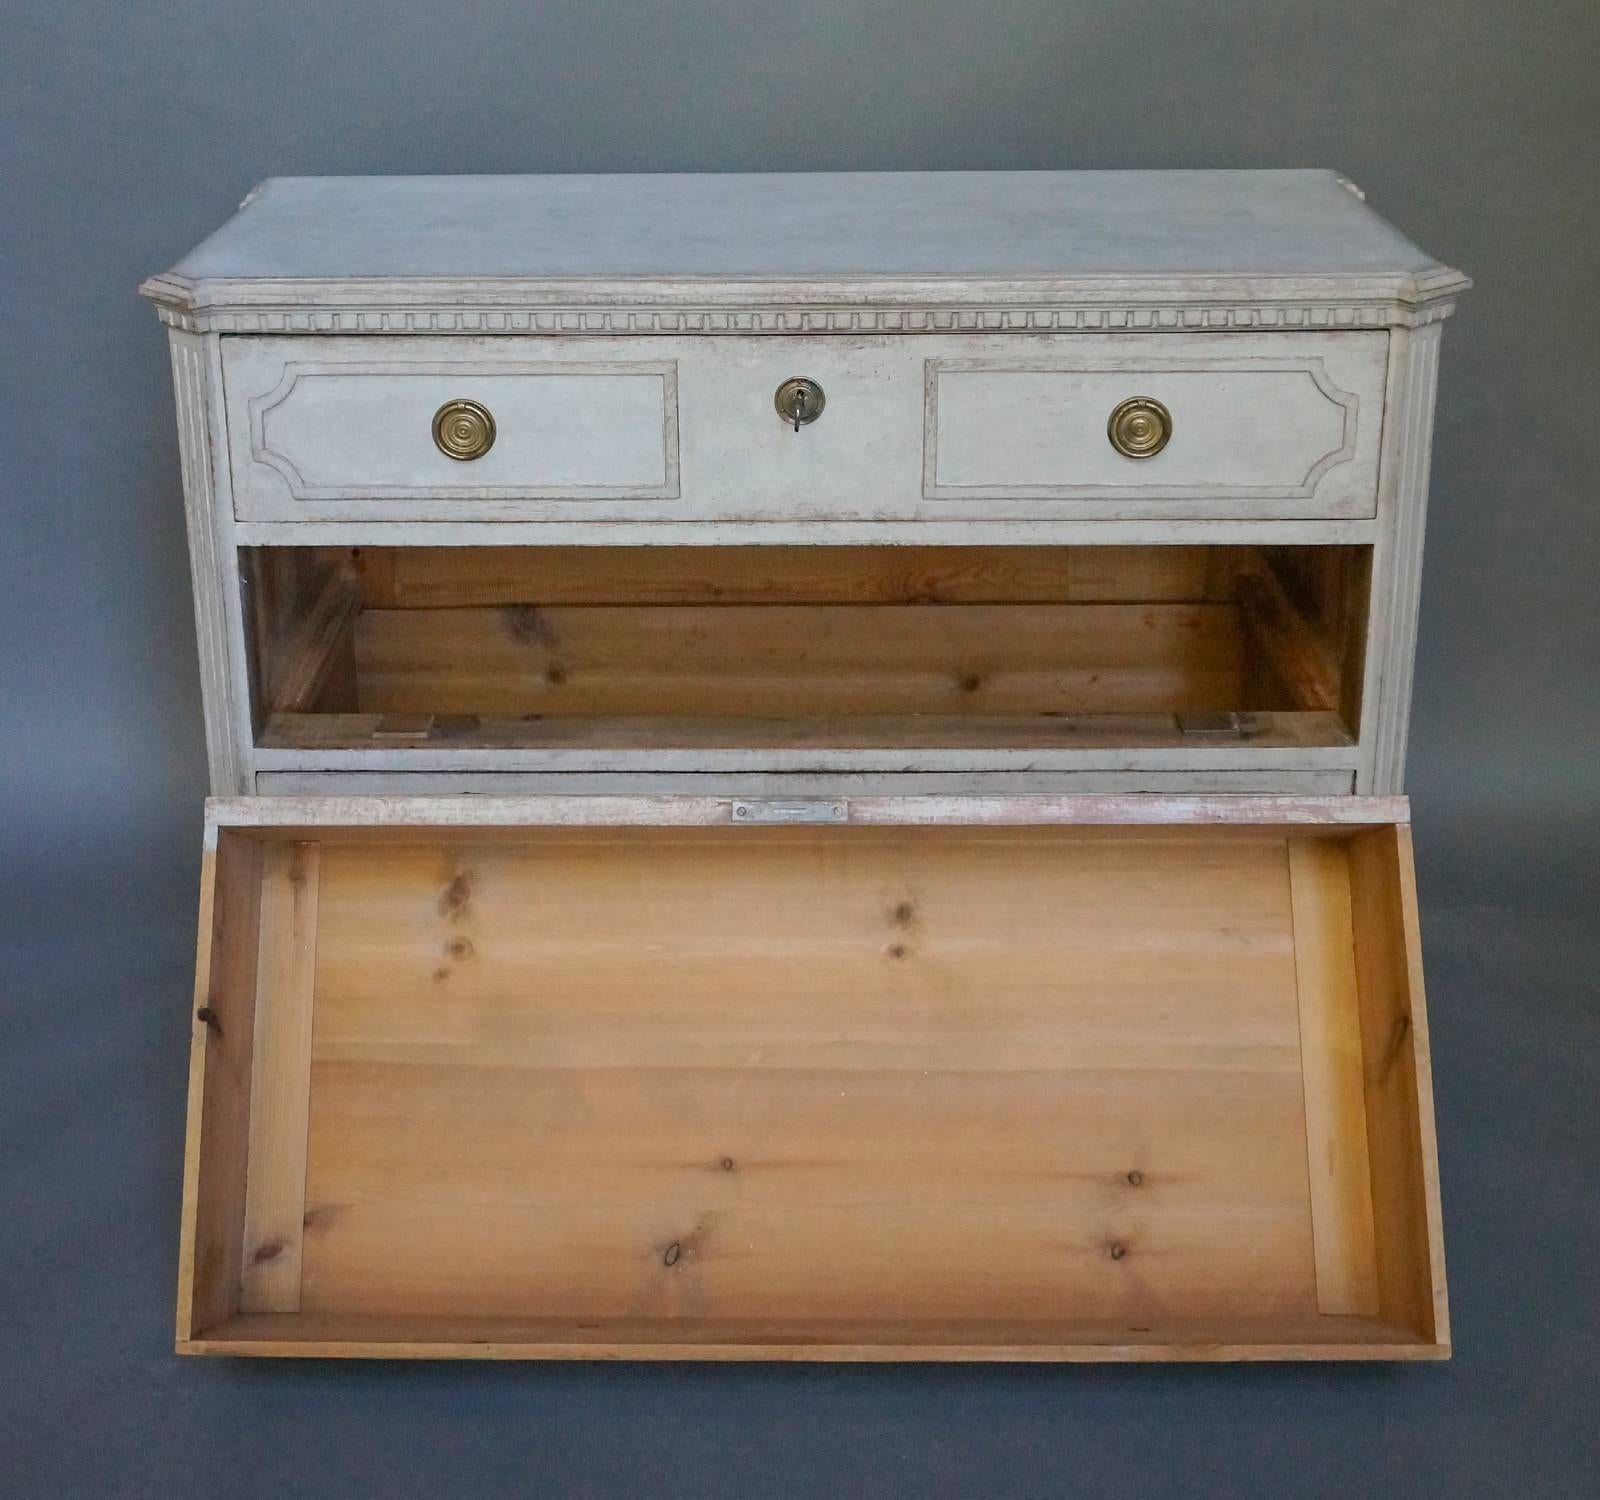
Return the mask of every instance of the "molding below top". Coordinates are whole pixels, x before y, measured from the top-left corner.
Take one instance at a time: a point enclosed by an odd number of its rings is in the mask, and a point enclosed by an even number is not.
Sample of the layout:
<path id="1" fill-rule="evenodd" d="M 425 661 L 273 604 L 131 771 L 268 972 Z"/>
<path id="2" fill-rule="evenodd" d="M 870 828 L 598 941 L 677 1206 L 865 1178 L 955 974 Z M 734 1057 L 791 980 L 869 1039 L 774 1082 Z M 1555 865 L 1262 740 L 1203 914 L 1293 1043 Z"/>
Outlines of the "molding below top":
<path id="1" fill-rule="evenodd" d="M 768 280 L 707 278 L 594 280 L 581 278 L 531 281 L 511 278 L 193 279 L 171 272 L 148 279 L 140 288 L 167 325 L 187 331 L 229 333 L 646 335 L 651 334 L 861 334 L 1382 328 L 1423 326 L 1447 317 L 1470 278 L 1445 266 L 1405 275 L 1286 277 L 1074 277 L 992 281 L 969 278 Z"/>

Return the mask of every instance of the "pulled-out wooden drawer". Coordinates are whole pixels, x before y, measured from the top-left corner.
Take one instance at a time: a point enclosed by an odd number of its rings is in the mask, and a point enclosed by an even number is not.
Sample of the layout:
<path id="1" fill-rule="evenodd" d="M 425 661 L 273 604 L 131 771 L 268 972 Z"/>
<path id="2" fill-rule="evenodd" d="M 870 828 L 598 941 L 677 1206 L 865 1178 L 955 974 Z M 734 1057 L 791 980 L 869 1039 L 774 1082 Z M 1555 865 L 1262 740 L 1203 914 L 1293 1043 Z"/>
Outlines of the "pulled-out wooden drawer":
<path id="1" fill-rule="evenodd" d="M 1205 334 L 562 338 L 223 338 L 223 366 L 235 515 L 249 521 L 518 520 L 736 523 L 1358 518 L 1375 515 L 1388 336 L 1380 331 Z M 812 380 L 824 392 L 821 413 L 797 431 L 780 417 L 778 392 L 791 377 Z"/>
<path id="2" fill-rule="evenodd" d="M 404 1356 L 839 1359 L 1125 1359 L 1430 1358 L 1449 1352 L 1426 1033 L 1405 804 L 1352 798 L 871 797 L 767 802 L 643 795 L 583 798 L 260 798 L 210 804 L 191 1080 L 177 1339 L 185 1352 Z"/>

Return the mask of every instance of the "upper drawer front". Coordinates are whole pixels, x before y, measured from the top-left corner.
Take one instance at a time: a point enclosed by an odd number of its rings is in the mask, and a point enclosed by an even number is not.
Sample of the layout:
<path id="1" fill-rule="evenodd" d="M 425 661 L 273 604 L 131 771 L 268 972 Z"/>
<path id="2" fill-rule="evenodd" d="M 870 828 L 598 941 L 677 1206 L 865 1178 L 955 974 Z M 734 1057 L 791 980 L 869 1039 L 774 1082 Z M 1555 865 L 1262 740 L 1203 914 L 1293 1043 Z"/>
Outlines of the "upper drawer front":
<path id="1" fill-rule="evenodd" d="M 934 360 L 928 370 L 926 495 L 932 500 L 1061 500 L 1123 515 L 1177 513 L 1363 516 L 1374 514 L 1384 353 L 1382 336 L 1348 345 L 1333 339 L 1275 338 L 1269 352 L 1237 349 L 1233 338 L 1164 340 L 1159 348 L 1134 340 L 1108 351 L 1099 339 L 1037 355 L 1022 346 L 1011 356 Z M 1111 429 L 1122 412 L 1119 449 Z"/>
<path id="2" fill-rule="evenodd" d="M 225 337 L 223 351 L 230 458 L 237 516 L 252 521 L 486 520 L 756 523 L 1358 518 L 1375 515 L 1387 340 L 1384 332 L 587 338 Z M 1108 437 L 1108 418 L 1121 403 L 1142 398 L 1166 409 L 1171 437 L 1152 457 L 1126 457 Z M 493 421 L 494 441 L 479 458 L 450 458 L 435 439 L 435 414 L 453 401 L 475 402 Z M 774 411 L 776 388 L 795 375 L 816 380 L 827 398 L 821 416 L 796 434 Z"/>
<path id="3" fill-rule="evenodd" d="M 671 360 L 626 358 L 591 361 L 467 340 L 405 341 L 402 349 L 385 340 L 289 340 L 230 339 L 223 345 L 230 453 L 239 515 L 257 519 L 314 519 L 328 513 L 425 518 L 425 512 L 468 515 L 475 503 L 608 499 L 668 500 L 679 494 L 676 371 Z M 452 403 L 471 402 L 463 426 L 450 430 Z"/>

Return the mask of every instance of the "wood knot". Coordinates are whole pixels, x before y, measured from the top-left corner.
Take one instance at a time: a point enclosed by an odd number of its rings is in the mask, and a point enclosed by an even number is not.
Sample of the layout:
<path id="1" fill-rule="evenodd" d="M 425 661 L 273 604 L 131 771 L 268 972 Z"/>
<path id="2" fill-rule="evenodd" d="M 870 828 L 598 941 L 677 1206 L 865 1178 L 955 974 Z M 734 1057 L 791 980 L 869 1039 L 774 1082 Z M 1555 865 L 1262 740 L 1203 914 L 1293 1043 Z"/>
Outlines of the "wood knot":
<path id="1" fill-rule="evenodd" d="M 915 909 L 912 902 L 905 900 L 896 904 L 892 910 L 891 919 L 895 925 L 903 927 L 911 924 L 915 916 Z"/>
<path id="2" fill-rule="evenodd" d="M 663 1265 L 669 1268 L 675 1266 L 681 1257 L 682 1247 L 680 1242 L 674 1241 L 666 1249 L 663 1254 Z"/>
<path id="3" fill-rule="evenodd" d="M 963 693 L 975 693 L 981 688 L 983 680 L 980 674 L 974 673 L 966 673 L 959 680 L 959 687 Z"/>
<path id="4" fill-rule="evenodd" d="M 720 1169 L 725 1172 L 732 1172 L 736 1169 L 736 1164 L 733 1158 L 725 1155 L 720 1161 Z"/>
<path id="5" fill-rule="evenodd" d="M 895 943 L 888 946 L 885 951 L 890 958 L 896 960 L 904 960 L 908 955 L 909 951 L 906 945 L 902 943 Z"/>
<path id="6" fill-rule="evenodd" d="M 557 640 L 557 633 L 545 615 L 535 606 L 523 604 L 505 606 L 503 616 L 510 634 L 517 640 L 528 644 L 549 647 L 554 646 Z"/>
<path id="7" fill-rule="evenodd" d="M 272 1261 L 282 1254 L 285 1248 L 283 1241 L 275 1239 L 265 1241 L 253 1252 L 252 1261 L 258 1264 Z"/>
<path id="8" fill-rule="evenodd" d="M 452 878 L 441 895 L 438 903 L 440 914 L 448 918 L 453 918 L 459 915 L 469 904 L 472 894 L 472 879 L 470 871 L 460 871 Z"/>
<path id="9" fill-rule="evenodd" d="M 1107 1252 L 1113 1261 L 1121 1261 L 1128 1253 L 1126 1245 L 1120 1241 L 1111 1241 L 1107 1248 Z"/>
<path id="10" fill-rule="evenodd" d="M 1403 1055 L 1406 1044 L 1411 1034 L 1412 1024 L 1410 1014 L 1402 1014 L 1396 1018 L 1390 1037 L 1377 1071 L 1377 1082 L 1381 1084 L 1387 1081 L 1390 1074 Z"/>
<path id="11" fill-rule="evenodd" d="M 474 956 L 474 946 L 468 938 L 458 935 L 450 939 L 445 946 L 445 952 L 452 959 L 459 961 L 469 959 Z"/>
<path id="12" fill-rule="evenodd" d="M 568 674 L 564 669 L 558 666 L 550 666 L 545 673 L 545 679 L 551 686 L 562 686 L 568 681 Z"/>
<path id="13" fill-rule="evenodd" d="M 197 1019 L 218 1036 L 223 1036 L 223 1030 L 217 1013 L 210 1005 L 200 1006 L 196 1013 Z"/>
<path id="14" fill-rule="evenodd" d="M 1127 1184 L 1134 1187 L 1138 1187 L 1142 1185 L 1145 1180 L 1141 1171 L 1135 1169 L 1127 1172 L 1125 1178 Z"/>

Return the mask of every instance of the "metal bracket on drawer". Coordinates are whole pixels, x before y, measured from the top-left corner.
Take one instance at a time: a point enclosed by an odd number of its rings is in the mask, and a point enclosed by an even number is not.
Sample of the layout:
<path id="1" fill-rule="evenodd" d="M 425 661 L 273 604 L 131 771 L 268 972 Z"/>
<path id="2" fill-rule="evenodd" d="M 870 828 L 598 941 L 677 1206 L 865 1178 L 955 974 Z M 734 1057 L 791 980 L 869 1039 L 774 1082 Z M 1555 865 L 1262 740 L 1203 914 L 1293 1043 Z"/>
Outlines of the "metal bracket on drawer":
<path id="1" fill-rule="evenodd" d="M 843 823 L 848 821 L 848 803 L 843 800 L 750 800 L 738 799 L 732 803 L 732 819 L 737 823 L 760 824 L 808 824 Z"/>

